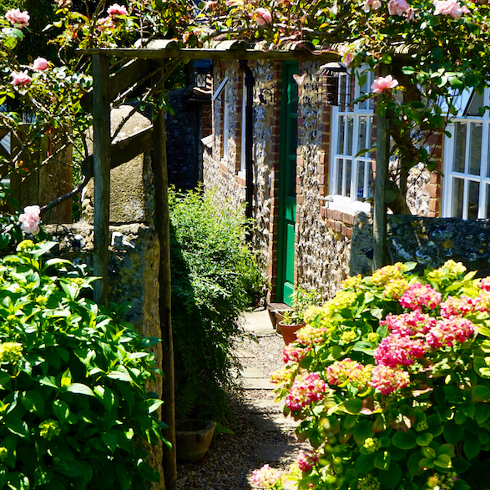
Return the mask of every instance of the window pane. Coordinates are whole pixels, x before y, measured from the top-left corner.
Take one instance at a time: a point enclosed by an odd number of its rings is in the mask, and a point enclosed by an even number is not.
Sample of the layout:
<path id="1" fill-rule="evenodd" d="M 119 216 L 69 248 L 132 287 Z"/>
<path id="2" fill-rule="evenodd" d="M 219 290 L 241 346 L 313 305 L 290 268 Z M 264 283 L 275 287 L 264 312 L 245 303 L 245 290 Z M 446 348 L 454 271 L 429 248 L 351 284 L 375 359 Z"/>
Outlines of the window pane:
<path id="1" fill-rule="evenodd" d="M 352 172 L 352 160 L 345 159 L 347 160 L 343 161 L 345 162 L 345 172 L 346 176 L 345 183 L 345 196 L 350 197 L 351 195 L 351 178 Z"/>
<path id="2" fill-rule="evenodd" d="M 345 125 L 345 121 L 346 117 L 344 116 L 340 116 L 339 119 L 338 132 L 338 136 L 337 153 L 340 154 L 344 154 L 344 143 Z"/>
<path id="3" fill-rule="evenodd" d="M 357 152 L 358 152 L 363 149 L 367 149 L 368 148 L 367 143 L 367 117 L 360 117 L 359 119 L 358 136 L 358 145 L 356 151 Z"/>
<path id="4" fill-rule="evenodd" d="M 337 194 L 341 195 L 342 193 L 342 186 L 343 166 L 343 159 L 338 159 L 337 162 L 337 180 L 335 184 L 336 188 L 335 190 L 335 194 Z"/>
<path id="5" fill-rule="evenodd" d="M 464 184 L 464 180 L 455 178 L 453 181 L 453 186 L 452 217 L 461 218 L 463 217 L 463 204 Z"/>
<path id="6" fill-rule="evenodd" d="M 479 109 L 483 107 L 484 105 L 483 93 L 478 95 L 474 89 L 471 97 L 468 102 L 463 115 L 466 116 L 481 116 Z"/>
<path id="7" fill-rule="evenodd" d="M 479 190 L 479 182 L 469 182 L 468 211 L 468 219 L 478 219 Z"/>
<path id="8" fill-rule="evenodd" d="M 347 129 L 347 142 L 346 155 L 353 155 L 352 147 L 353 139 L 353 131 L 354 121 L 353 117 L 348 117 L 347 126 L 346 131 Z"/>
<path id="9" fill-rule="evenodd" d="M 481 123 L 471 123 L 470 128 L 470 160 L 469 173 L 473 175 L 480 175 L 481 154 L 482 134 L 482 129 L 483 127 Z"/>
<path id="10" fill-rule="evenodd" d="M 365 162 L 359 160 L 358 165 L 358 169 L 357 190 L 357 199 L 361 199 L 364 197 L 364 193 L 365 171 Z"/>
<path id="11" fill-rule="evenodd" d="M 454 136 L 455 140 L 455 150 L 454 163 L 453 170 L 455 171 L 464 173 L 465 169 L 466 138 L 466 134 L 467 128 L 466 124 L 462 123 L 455 123 L 455 132 Z"/>

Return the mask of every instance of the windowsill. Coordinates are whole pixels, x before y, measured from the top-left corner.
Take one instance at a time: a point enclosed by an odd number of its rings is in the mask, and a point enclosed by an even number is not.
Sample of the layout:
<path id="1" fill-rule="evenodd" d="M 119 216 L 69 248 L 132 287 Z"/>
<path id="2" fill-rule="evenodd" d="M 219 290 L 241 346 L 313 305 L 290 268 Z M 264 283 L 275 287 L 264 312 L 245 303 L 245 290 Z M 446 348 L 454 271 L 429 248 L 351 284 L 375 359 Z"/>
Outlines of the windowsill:
<path id="1" fill-rule="evenodd" d="M 239 170 L 237 173 L 237 177 L 242 179 L 245 180 L 246 180 L 246 171 L 244 170 Z"/>
<path id="2" fill-rule="evenodd" d="M 356 201 L 352 201 L 348 198 L 341 196 L 327 196 L 326 198 L 322 198 L 325 200 L 325 207 L 334 210 L 353 215 L 359 212 L 371 213 L 371 203 L 367 202 Z"/>

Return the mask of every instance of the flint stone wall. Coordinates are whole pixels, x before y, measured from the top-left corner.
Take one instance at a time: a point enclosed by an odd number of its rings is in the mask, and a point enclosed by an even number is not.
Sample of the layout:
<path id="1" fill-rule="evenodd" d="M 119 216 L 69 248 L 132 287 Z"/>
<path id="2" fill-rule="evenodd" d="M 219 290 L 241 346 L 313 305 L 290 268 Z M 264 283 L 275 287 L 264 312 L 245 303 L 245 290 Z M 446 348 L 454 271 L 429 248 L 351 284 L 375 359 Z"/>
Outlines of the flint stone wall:
<path id="1" fill-rule="evenodd" d="M 387 245 L 391 263 L 413 261 L 419 264 L 420 269 L 427 267 L 439 267 L 451 259 L 457 262 L 461 262 L 471 271 L 478 271 L 478 277 L 490 276 L 490 220 L 465 220 L 454 218 L 432 218 L 398 215 L 389 215 L 388 220 L 388 238 Z M 360 212 L 355 218 L 352 242 L 350 269 L 351 275 L 362 274 L 370 274 L 372 270 L 372 253 L 373 249 L 372 228 L 372 216 Z"/>

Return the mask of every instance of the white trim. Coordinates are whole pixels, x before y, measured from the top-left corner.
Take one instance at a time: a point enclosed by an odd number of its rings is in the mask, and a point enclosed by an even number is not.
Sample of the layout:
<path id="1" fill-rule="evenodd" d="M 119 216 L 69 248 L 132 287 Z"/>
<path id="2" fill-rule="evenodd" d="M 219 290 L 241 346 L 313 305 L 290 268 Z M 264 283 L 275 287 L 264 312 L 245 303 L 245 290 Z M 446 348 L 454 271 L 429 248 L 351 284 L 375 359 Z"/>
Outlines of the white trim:
<path id="1" fill-rule="evenodd" d="M 228 81 L 228 77 L 226 76 L 222 81 L 218 87 L 213 95 L 211 100 L 213 101 L 220 96 L 220 95 Z"/>

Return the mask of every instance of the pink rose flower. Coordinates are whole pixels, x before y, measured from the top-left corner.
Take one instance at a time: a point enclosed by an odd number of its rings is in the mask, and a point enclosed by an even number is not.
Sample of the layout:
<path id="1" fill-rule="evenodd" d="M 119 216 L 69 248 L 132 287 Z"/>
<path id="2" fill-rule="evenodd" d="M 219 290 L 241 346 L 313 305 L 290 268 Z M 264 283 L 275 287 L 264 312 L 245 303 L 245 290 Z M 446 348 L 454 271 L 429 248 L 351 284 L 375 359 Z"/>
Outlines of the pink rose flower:
<path id="1" fill-rule="evenodd" d="M 30 25 L 29 24 L 30 17 L 27 11 L 21 12 L 20 9 L 11 9 L 6 12 L 5 17 L 13 24 L 20 28 Z"/>
<path id="2" fill-rule="evenodd" d="M 457 20 L 463 13 L 469 13 L 469 9 L 465 6 L 462 7 L 458 0 L 435 0 L 433 1 L 435 8 L 434 15 L 448 15 Z"/>
<path id="3" fill-rule="evenodd" d="M 97 30 L 100 32 L 107 28 L 114 28 L 115 26 L 111 16 L 97 20 L 97 25 L 98 23 Z"/>
<path id="4" fill-rule="evenodd" d="M 31 77 L 28 75 L 26 71 L 22 72 L 13 72 L 11 73 L 12 79 L 11 84 L 14 86 L 19 85 L 24 86 L 30 84 L 32 81 Z"/>
<path id="5" fill-rule="evenodd" d="M 390 15 L 395 15 L 402 16 L 406 14 L 409 8 L 409 4 L 404 0 L 390 0 L 388 4 L 388 10 Z"/>
<path id="6" fill-rule="evenodd" d="M 341 46 L 339 49 L 339 54 L 341 55 L 341 59 L 344 64 L 348 67 L 352 62 L 354 58 L 354 51 L 355 49 L 353 45 L 349 45 L 351 46 Z"/>
<path id="7" fill-rule="evenodd" d="M 58 0 L 58 7 L 61 8 L 65 8 L 69 7 L 72 3 L 72 0 Z"/>
<path id="8" fill-rule="evenodd" d="M 272 23 L 272 17 L 271 13 L 267 10 L 263 8 L 257 8 L 254 15 L 256 24 L 261 26 Z"/>
<path id="9" fill-rule="evenodd" d="M 126 15 L 127 17 L 128 13 L 126 7 L 118 5 L 119 4 L 114 4 L 108 8 L 107 12 L 111 17 L 115 15 Z"/>
<path id="10" fill-rule="evenodd" d="M 365 12 L 369 12 L 371 10 L 376 10 L 380 8 L 381 8 L 382 5 L 380 1 L 378 0 L 365 0 L 362 10 Z"/>
<path id="11" fill-rule="evenodd" d="M 277 470 L 272 468 L 266 463 L 262 468 L 253 471 L 252 478 L 252 482 L 258 487 L 262 489 L 270 488 L 276 484 L 280 480 L 281 476 L 280 472 Z"/>
<path id="12" fill-rule="evenodd" d="M 19 221 L 22 223 L 21 228 L 25 233 L 29 233 L 36 236 L 39 232 L 40 216 L 40 207 L 36 205 L 31 206 L 24 207 L 24 214 L 19 215 Z"/>
<path id="13" fill-rule="evenodd" d="M 371 87 L 371 89 L 374 93 L 379 94 L 386 90 L 390 90 L 398 85 L 398 80 L 393 79 L 391 75 L 387 75 L 386 77 L 379 77 L 375 79 Z"/>
<path id="14" fill-rule="evenodd" d="M 48 69 L 49 67 L 49 62 L 44 58 L 38 57 L 33 63 L 33 69 L 36 71 L 44 71 Z"/>
<path id="15" fill-rule="evenodd" d="M 317 464 L 319 460 L 319 455 L 313 452 L 307 453 L 300 449 L 297 459 L 299 469 L 303 472 L 309 472 Z"/>

